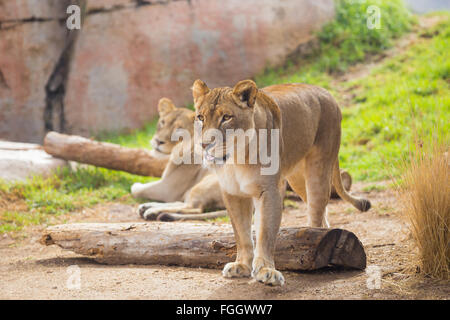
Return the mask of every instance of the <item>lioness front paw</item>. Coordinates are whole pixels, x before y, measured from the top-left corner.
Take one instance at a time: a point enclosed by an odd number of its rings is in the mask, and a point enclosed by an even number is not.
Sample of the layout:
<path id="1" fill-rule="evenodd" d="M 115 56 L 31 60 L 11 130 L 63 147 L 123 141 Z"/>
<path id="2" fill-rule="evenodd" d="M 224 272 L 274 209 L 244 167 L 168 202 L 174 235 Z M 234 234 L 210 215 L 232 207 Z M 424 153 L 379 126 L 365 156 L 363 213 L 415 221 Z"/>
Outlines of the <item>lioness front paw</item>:
<path id="1" fill-rule="evenodd" d="M 262 267 L 264 268 L 259 269 L 259 271 L 253 274 L 254 279 L 267 285 L 277 286 L 281 286 L 285 284 L 285 280 L 281 272 L 273 268 L 266 267 Z"/>
<path id="2" fill-rule="evenodd" d="M 284 285 L 285 280 L 282 274 L 273 267 L 273 263 L 270 263 L 266 260 L 262 258 L 254 258 L 253 265 L 252 276 L 254 279 L 267 285 L 280 286 Z"/>
<path id="3" fill-rule="evenodd" d="M 142 217 L 143 218 L 146 220 L 150 220 L 152 221 L 157 220 L 158 216 L 163 212 L 160 208 L 148 208 L 143 212 Z"/>
<path id="4" fill-rule="evenodd" d="M 222 272 L 222 274 L 225 278 L 244 277 L 250 277 L 251 273 L 251 268 L 248 266 L 244 264 L 236 262 L 232 262 L 226 264 Z"/>
<path id="5" fill-rule="evenodd" d="M 156 219 L 161 212 L 159 209 L 160 203 L 152 202 L 150 203 L 144 203 L 140 205 L 139 204 L 138 211 L 139 215 L 143 218 L 147 220 L 156 220 Z"/>
<path id="6" fill-rule="evenodd" d="M 143 217 L 144 214 L 146 210 L 152 207 L 152 203 L 143 203 L 138 206 L 138 210 L 137 210 L 140 216 Z"/>

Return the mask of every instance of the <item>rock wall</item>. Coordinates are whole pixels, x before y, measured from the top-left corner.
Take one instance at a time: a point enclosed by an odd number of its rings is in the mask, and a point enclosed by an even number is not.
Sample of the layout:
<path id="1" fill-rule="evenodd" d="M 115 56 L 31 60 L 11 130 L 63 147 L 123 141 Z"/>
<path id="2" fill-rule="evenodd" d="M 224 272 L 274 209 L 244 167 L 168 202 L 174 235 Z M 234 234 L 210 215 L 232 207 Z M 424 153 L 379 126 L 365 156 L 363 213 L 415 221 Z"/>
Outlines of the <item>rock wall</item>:
<path id="1" fill-rule="evenodd" d="M 68 1 L 17 0 L 0 0 L 0 139 L 7 139 L 17 141 L 40 142 L 45 132 L 44 119 L 44 112 L 46 104 L 45 86 L 54 68 L 56 62 L 63 48 L 67 30 L 64 23 L 60 19 L 65 17 L 65 10 Z"/>
<path id="2" fill-rule="evenodd" d="M 177 105 L 185 105 L 192 102 L 190 87 L 195 79 L 202 78 L 210 87 L 228 85 L 261 72 L 266 66 L 279 64 L 300 45 L 310 40 L 313 32 L 334 16 L 333 0 L 174 0 L 170 1 L 152 0 L 88 0 L 84 8 L 83 25 L 73 45 L 68 72 L 59 73 L 54 71 L 63 51 L 67 46 L 68 35 L 64 20 L 67 2 L 44 0 L 26 1 L 0 0 L 0 138 L 25 141 L 41 141 L 46 128 L 85 136 L 105 131 L 121 131 L 140 127 L 156 115 L 156 103 L 163 95 L 173 99 Z M 53 80 L 63 78 L 58 103 L 49 103 L 45 88 L 53 72 Z M 44 122 L 44 113 L 59 106 L 58 112 L 53 112 L 51 121 Z M 38 2 L 48 4 L 48 9 L 33 5 Z M 17 20 L 17 25 L 9 27 L 11 16 Z"/>

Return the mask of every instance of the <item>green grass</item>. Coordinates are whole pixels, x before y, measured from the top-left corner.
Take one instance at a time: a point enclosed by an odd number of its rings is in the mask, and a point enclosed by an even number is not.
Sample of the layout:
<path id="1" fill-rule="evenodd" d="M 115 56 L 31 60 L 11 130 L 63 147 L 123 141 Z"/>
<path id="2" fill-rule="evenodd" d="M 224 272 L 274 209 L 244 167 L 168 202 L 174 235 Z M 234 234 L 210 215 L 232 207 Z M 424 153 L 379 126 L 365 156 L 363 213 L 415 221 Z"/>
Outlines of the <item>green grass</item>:
<path id="1" fill-rule="evenodd" d="M 105 133 L 97 136 L 97 139 L 113 143 L 119 144 L 123 146 L 134 148 L 150 148 L 150 141 L 152 137 L 156 130 L 157 120 L 157 119 L 147 124 L 144 128 L 140 130 L 136 130 L 129 134 Z"/>
<path id="2" fill-rule="evenodd" d="M 315 61 L 315 68 L 322 71 L 333 72 L 341 72 L 346 70 L 348 66 L 357 62 L 364 61 L 368 54 L 375 54 L 392 46 L 394 40 L 410 29 L 415 21 L 415 19 L 405 7 L 402 0 L 371 0 L 365 1 L 339 0 L 336 6 L 336 18 L 319 32 L 318 36 L 320 43 L 319 56 L 321 57 Z M 367 22 L 370 18 L 371 14 L 367 11 L 370 5 L 379 8 L 380 14 L 380 24 L 379 28 L 368 28 Z"/>
<path id="3" fill-rule="evenodd" d="M 24 182 L 8 183 L 0 181 L 0 196 L 8 200 L 3 204 L 4 208 L 0 208 L 0 232 L 19 231 L 25 226 L 33 224 L 47 224 L 51 216 L 55 216 L 110 201 L 119 201 L 129 203 L 135 202 L 130 195 L 130 186 L 135 182 L 144 182 L 154 179 L 136 176 L 126 173 L 89 166 L 75 171 L 65 168 L 49 178 L 44 178 L 37 176 Z"/>
<path id="4" fill-rule="evenodd" d="M 318 46 L 309 56 L 289 61 L 284 66 L 277 68 L 269 68 L 255 79 L 259 86 L 265 86 L 277 83 L 309 83 L 318 85 L 329 89 L 330 82 L 334 74 L 341 73 L 347 70 L 348 66 L 363 61 L 369 56 L 382 51 L 392 46 L 395 39 L 411 29 L 416 20 L 405 7 L 401 0 L 371 0 L 365 1 L 343 0 L 336 0 L 336 16 L 333 21 L 325 25 L 317 35 L 319 42 Z M 367 8 L 371 5 L 375 5 L 380 8 L 381 16 L 381 29 L 368 29 L 367 24 Z"/>
<path id="5" fill-rule="evenodd" d="M 0 233 L 21 231 L 25 226 L 39 224 L 48 224 L 51 217 L 60 215 L 87 207 L 91 207 L 97 204 L 112 201 L 118 201 L 128 203 L 137 203 L 138 200 L 133 199 L 130 194 L 131 185 L 136 182 L 146 183 L 157 179 L 150 177 L 143 177 L 119 171 L 111 170 L 89 166 L 84 166 L 74 170 L 66 167 L 48 178 L 36 176 L 23 182 L 7 183 L 0 179 L 0 197 L 14 198 L 6 203 L 4 208 L 0 207 Z M 156 120 L 148 124 L 142 129 L 125 135 L 121 135 L 116 133 L 100 134 L 97 139 L 119 144 L 128 147 L 150 148 L 150 140 L 156 129 Z"/>
<path id="6" fill-rule="evenodd" d="M 349 66 L 391 46 L 395 39 L 410 29 L 415 19 L 405 10 L 400 1 L 337 1 L 337 11 L 336 20 L 327 25 L 318 35 L 320 44 L 314 53 L 305 58 L 289 61 L 282 67 L 269 69 L 254 78 L 260 87 L 276 83 L 301 82 L 323 86 L 339 97 L 342 89 L 355 97 L 343 111 L 343 134 L 340 158 L 342 167 L 350 171 L 354 180 L 376 181 L 398 174 L 393 164 L 408 152 L 410 144 L 418 132 L 426 138 L 434 133 L 448 140 L 449 97 L 449 79 L 450 61 L 448 51 L 450 26 L 448 21 L 430 30 L 424 31 L 419 41 L 405 52 L 385 62 L 365 78 L 339 84 L 340 88 L 331 87 L 336 74 L 344 73 Z M 130 187 L 135 182 L 146 182 L 154 179 L 101 168 L 88 167 L 75 170 L 65 169 L 46 179 L 38 177 L 21 183 L 10 183 L 0 182 L 0 233 L 18 231 L 28 225 L 49 223 L 51 217 L 110 201 L 136 202 L 130 195 Z M 156 120 L 144 128 L 129 134 L 112 133 L 98 135 L 98 139 L 132 147 L 150 148 L 149 141 L 156 130 Z M 377 4 L 381 9 L 382 16 L 381 29 L 366 29 L 365 14 L 368 4 Z"/>
<path id="7" fill-rule="evenodd" d="M 356 96 L 353 107 L 343 109 L 343 132 L 340 158 L 342 165 L 350 171 L 356 180 L 368 180 L 373 181 L 400 175 L 398 161 L 407 154 L 416 139 L 422 139 L 421 143 L 430 143 L 434 136 L 449 143 L 450 95 L 450 56 L 449 52 L 450 30 L 450 23 L 448 19 L 434 28 L 434 38 L 421 38 L 405 52 L 386 61 L 379 67 L 371 71 L 369 76 L 346 84 L 347 88 L 352 88 L 349 93 L 354 91 Z"/>

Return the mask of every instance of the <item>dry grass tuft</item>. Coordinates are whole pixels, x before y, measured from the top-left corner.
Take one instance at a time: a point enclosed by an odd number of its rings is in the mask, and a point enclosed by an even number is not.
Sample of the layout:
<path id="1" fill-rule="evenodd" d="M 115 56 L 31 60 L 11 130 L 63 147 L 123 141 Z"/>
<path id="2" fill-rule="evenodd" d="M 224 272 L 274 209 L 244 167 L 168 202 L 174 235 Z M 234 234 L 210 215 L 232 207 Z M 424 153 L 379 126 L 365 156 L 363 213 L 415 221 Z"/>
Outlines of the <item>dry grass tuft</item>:
<path id="1" fill-rule="evenodd" d="M 414 151 L 410 153 L 408 161 L 404 161 L 402 168 L 404 173 L 398 184 L 400 190 L 404 213 L 411 226 L 411 232 L 418 249 L 418 265 L 422 274 L 435 278 L 448 280 L 450 273 L 450 249 L 449 245 L 450 205 L 450 191 L 449 156 L 445 144 L 434 142 L 428 147 L 418 144 Z"/>

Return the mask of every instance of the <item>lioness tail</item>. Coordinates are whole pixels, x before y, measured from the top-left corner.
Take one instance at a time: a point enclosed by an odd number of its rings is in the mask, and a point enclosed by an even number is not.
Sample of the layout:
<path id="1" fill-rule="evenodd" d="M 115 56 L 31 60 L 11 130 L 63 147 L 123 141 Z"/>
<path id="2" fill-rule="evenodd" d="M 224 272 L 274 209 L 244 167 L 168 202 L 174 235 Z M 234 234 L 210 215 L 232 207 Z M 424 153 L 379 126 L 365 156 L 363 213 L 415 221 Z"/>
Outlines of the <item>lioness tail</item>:
<path id="1" fill-rule="evenodd" d="M 339 166 L 339 162 L 337 159 L 333 170 L 332 183 L 335 188 L 338 195 L 344 200 L 350 203 L 359 210 L 363 212 L 367 211 L 371 208 L 371 204 L 369 200 L 362 198 L 355 197 L 349 194 L 344 188 L 342 184 L 340 171 Z"/>

